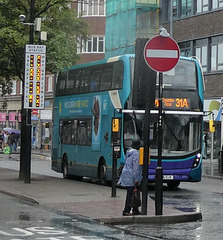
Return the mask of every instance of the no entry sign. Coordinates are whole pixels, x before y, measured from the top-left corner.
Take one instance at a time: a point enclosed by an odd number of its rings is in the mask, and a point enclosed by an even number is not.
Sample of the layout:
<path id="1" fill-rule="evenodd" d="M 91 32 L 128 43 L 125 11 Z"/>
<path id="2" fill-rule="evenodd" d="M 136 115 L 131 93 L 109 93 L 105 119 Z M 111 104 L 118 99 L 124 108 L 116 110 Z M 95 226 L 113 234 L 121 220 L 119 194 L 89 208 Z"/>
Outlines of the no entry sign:
<path id="1" fill-rule="evenodd" d="M 165 72 L 170 70 L 175 67 L 179 59 L 179 57 L 180 53 L 178 44 L 170 37 L 155 36 L 146 43 L 144 50 L 144 57 L 146 62 L 149 66 L 149 67 L 158 72 Z"/>

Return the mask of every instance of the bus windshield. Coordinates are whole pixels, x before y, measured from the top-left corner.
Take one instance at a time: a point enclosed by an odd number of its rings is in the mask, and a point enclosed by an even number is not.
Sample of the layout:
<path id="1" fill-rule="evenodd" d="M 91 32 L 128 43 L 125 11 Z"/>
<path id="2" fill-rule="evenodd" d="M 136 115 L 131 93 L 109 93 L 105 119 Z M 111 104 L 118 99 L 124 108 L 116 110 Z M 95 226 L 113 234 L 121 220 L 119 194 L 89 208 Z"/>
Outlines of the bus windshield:
<path id="1" fill-rule="evenodd" d="M 164 88 L 169 88 L 167 87 L 174 88 L 188 89 L 192 89 L 196 90 L 197 83 L 196 70 L 195 62 L 180 59 L 176 67 L 169 71 L 164 73 L 163 76 L 163 84 Z"/>
<path id="2" fill-rule="evenodd" d="M 201 148 L 201 141 L 199 141 L 201 134 L 200 130 L 201 128 L 202 121 L 201 117 L 196 116 L 180 115 L 166 115 L 163 119 L 163 138 L 162 145 L 163 157 L 167 156 L 186 153 L 195 151 Z M 125 119 L 124 126 L 124 141 L 125 149 L 128 149 L 131 145 L 131 140 L 136 137 L 141 139 L 143 145 L 144 134 L 143 133 L 144 117 L 140 114 L 134 114 L 134 118 L 130 113 Z M 152 155 L 157 155 L 158 151 L 158 115 L 151 115 L 150 132 L 150 136 L 149 136 L 151 152 Z"/>

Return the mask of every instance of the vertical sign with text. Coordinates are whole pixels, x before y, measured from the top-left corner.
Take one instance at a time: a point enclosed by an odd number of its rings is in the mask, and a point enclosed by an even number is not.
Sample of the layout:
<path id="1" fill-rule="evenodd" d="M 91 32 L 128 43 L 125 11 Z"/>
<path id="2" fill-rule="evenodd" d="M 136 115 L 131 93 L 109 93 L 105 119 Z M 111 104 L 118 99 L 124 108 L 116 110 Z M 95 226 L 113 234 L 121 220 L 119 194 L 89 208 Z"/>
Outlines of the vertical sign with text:
<path id="1" fill-rule="evenodd" d="M 46 54 L 46 46 L 44 45 L 37 45 L 28 44 L 26 45 L 25 64 L 25 74 L 24 95 L 24 109 L 44 109 L 45 91 L 45 76 Z"/>

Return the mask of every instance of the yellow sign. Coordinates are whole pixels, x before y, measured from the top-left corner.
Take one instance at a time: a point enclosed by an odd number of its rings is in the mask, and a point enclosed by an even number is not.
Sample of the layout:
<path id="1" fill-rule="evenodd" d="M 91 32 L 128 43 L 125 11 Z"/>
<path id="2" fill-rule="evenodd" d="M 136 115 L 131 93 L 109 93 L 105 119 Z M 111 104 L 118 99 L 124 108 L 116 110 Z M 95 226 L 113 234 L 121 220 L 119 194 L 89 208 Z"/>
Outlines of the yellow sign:
<path id="1" fill-rule="evenodd" d="M 113 119 L 112 124 L 112 131 L 114 132 L 118 132 L 119 130 L 119 119 Z"/>
<path id="2" fill-rule="evenodd" d="M 142 165 L 143 165 L 144 155 L 144 147 L 140 147 L 139 152 L 139 164 Z M 149 157 L 148 164 L 150 164 L 150 148 L 149 151 Z"/>
<path id="3" fill-rule="evenodd" d="M 211 132 L 215 132 L 215 128 L 214 121 L 213 120 L 209 120 L 209 131 Z"/>

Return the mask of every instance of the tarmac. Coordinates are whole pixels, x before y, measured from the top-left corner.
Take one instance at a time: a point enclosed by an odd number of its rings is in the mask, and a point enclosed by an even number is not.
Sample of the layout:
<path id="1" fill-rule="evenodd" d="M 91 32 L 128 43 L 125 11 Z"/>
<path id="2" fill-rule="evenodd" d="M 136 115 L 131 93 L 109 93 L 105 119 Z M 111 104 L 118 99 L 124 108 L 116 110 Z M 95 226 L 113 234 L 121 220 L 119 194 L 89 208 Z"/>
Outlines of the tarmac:
<path id="1" fill-rule="evenodd" d="M 122 216 L 126 194 L 126 189 L 116 188 L 116 196 L 112 198 L 111 187 L 99 185 L 93 181 L 79 181 L 64 179 L 62 179 L 62 174 L 48 176 L 46 175 L 31 173 L 31 183 L 24 183 L 24 180 L 19 180 L 19 171 L 7 168 L 0 167 L 0 192 L 29 202 L 34 204 L 38 204 L 50 209 L 57 210 L 77 216 L 82 216 L 107 224 L 132 224 L 136 223 L 161 224 L 197 221 L 202 219 L 202 215 L 201 212 L 186 213 L 169 205 L 163 204 L 163 215 L 155 215 L 155 201 L 148 196 L 147 215 L 127 216 Z M 218 180 L 223 180 L 223 174 L 219 173 L 218 164 L 218 160 L 203 159 L 203 162 L 202 177 L 220 179 Z M 44 150 L 32 149 L 32 155 L 35 154 L 45 156 L 42 161 L 48 161 L 50 164 L 50 150 Z"/>

